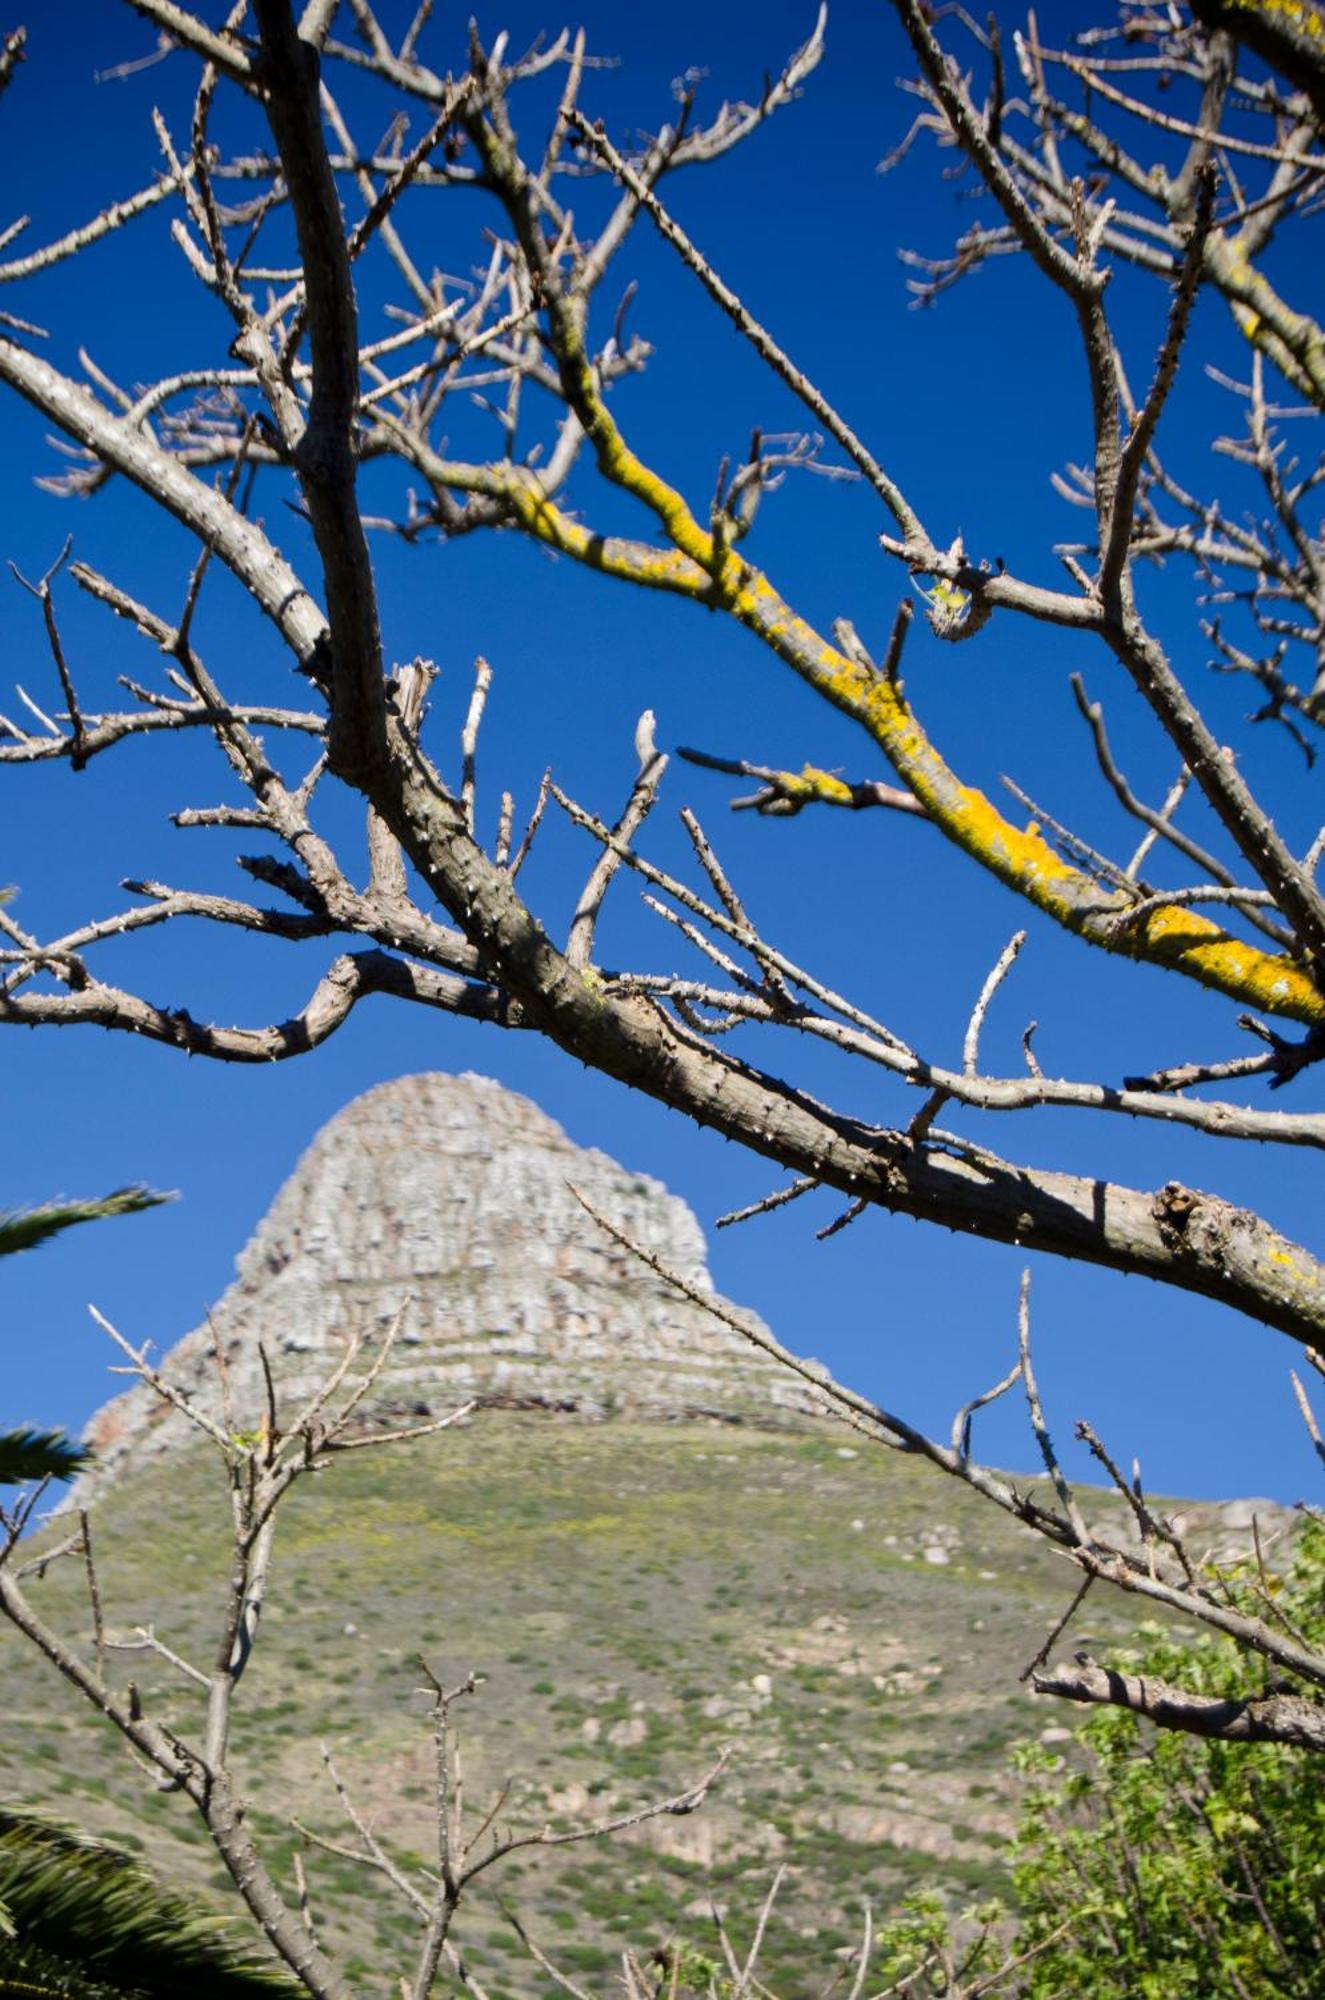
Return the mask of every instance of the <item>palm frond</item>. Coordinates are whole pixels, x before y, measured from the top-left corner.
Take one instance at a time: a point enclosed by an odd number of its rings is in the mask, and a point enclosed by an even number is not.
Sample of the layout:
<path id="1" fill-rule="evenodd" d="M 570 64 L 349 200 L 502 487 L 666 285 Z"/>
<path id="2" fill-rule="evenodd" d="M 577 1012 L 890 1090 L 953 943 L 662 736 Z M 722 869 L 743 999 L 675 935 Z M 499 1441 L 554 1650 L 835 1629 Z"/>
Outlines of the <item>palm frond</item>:
<path id="1" fill-rule="evenodd" d="M 15 1935 L 0 1938 L 0 1993 L 51 1993 L 63 1996 L 124 1995 L 126 2000 L 184 2000 L 184 1996 L 205 1994 L 208 2000 L 267 2000 L 304 1991 L 285 1970 L 258 1957 L 200 1903 L 162 1885 L 134 1858 L 110 1844 L 28 1810 L 0 1804 L 0 1907 L 7 1910 Z"/>
<path id="2" fill-rule="evenodd" d="M 76 1224 L 150 1209 L 174 1197 L 142 1187 L 128 1187 L 96 1200 L 52 1203 L 25 1211 L 0 1213 L 0 1255 L 10 1254 L 34 1247 L 64 1229 Z"/>
<path id="3" fill-rule="evenodd" d="M 37 1431 L 27 1427 L 0 1433 L 0 1486 L 44 1479 L 69 1479 L 90 1463 L 91 1453 L 58 1431 Z"/>

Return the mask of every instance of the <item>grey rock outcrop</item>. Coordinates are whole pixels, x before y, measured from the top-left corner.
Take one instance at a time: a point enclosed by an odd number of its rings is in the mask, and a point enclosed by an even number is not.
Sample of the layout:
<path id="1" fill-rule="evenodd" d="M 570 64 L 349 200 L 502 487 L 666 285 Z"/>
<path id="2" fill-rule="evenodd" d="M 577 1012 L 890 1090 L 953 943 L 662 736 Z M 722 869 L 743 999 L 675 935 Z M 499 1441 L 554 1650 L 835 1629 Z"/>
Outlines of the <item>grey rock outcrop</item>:
<path id="1" fill-rule="evenodd" d="M 202 1325 L 184 1337 L 161 1365 L 165 1378 L 204 1409 L 220 1409 L 214 1341 L 224 1350 L 238 1420 L 256 1422 L 264 1403 L 258 1342 L 265 1347 L 286 1412 L 323 1380 L 356 1332 L 365 1339 L 365 1364 L 398 1312 L 403 1314 L 395 1346 L 366 1412 L 378 1418 L 422 1418 L 474 1398 L 601 1418 L 612 1414 L 784 1421 L 815 1409 L 814 1392 L 662 1281 L 603 1233 L 572 1197 L 570 1181 L 630 1236 L 699 1289 L 710 1291 L 702 1230 L 689 1208 L 654 1179 L 629 1172 L 602 1153 L 579 1148 L 533 1103 L 477 1075 L 426 1074 L 383 1084 L 351 1103 L 318 1133 L 237 1261 L 237 1278 Z M 101 1409 L 87 1429 L 98 1456 L 97 1484 L 125 1458 L 182 1443 L 190 1428 L 139 1385 Z"/>

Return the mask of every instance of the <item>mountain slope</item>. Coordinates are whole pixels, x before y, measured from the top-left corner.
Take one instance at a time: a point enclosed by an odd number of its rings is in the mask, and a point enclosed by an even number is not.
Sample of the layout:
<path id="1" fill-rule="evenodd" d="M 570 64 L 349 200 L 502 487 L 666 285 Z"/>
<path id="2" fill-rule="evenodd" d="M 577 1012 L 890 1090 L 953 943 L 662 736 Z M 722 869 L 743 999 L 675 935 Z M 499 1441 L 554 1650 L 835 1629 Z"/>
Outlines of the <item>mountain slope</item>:
<path id="1" fill-rule="evenodd" d="M 271 1604 L 240 1702 L 236 1757 L 258 1824 L 289 1863 L 292 1814 L 337 1839 L 349 1837 L 316 1746 L 327 1743 L 354 1797 L 402 1855 L 433 1853 L 431 1756 L 416 1653 L 450 1684 L 476 1670 L 486 1683 L 461 1713 L 467 1796 L 479 1818 L 507 1778 L 513 1787 L 503 1819 L 528 1829 L 616 1811 L 690 1785 L 729 1742 L 733 1763 L 702 1813 L 654 1823 L 627 1841 L 532 1855 L 498 1884 L 543 1944 L 604 1989 L 613 1946 L 683 1926 L 704 1933 L 707 1897 L 751 1916 L 780 1860 L 790 1871 L 767 1961 L 791 1992 L 814 1990 L 858 1925 L 862 1897 L 884 1911 L 921 1880 L 965 1894 L 998 1884 L 1013 1801 L 1002 1760 L 1010 1739 L 1063 1725 L 1061 1710 L 1032 1702 L 1016 1679 L 1066 1602 L 1072 1579 L 1044 1548 L 913 1463 L 844 1443 L 839 1430 L 810 1435 L 697 1422 L 599 1425 L 494 1410 L 466 1428 L 383 1454 L 355 1454 L 293 1496 L 279 1534 Z M 140 1624 L 206 1667 L 224 1574 L 225 1484 L 213 1454 L 190 1449 L 118 1479 L 93 1516 L 102 1594 L 112 1632 Z M 223 1884 L 218 1864 L 196 1844 L 183 1803 L 157 1794 L 44 1664 L 7 1632 L 0 1639 L 7 1723 L 0 1741 L 0 1785 L 97 1827 L 136 1835 L 168 1873 Z M 353 1948 L 368 1993 L 389 1993 L 415 1927 L 387 1889 L 338 1859 L 309 1859 L 314 1901 L 332 1938 Z M 489 1896 L 477 1894 L 459 1933 L 491 1992 L 543 1994 Z M 201 1699 L 157 1657 L 114 1655 L 113 1678 L 135 1678 L 152 1712 L 195 1723 Z M 90 1619 L 78 1564 L 63 1563 L 37 1589 L 48 1617 L 85 1635 Z M 1102 1596 L 1086 1631 L 1116 1644 L 1131 1614 Z"/>
<path id="2" fill-rule="evenodd" d="M 1034 1704 L 1017 1679 L 1071 1597 L 1076 1576 L 1040 1542 L 935 1473 L 815 1414 L 813 1395 L 606 1240 L 574 1201 L 568 1180 L 700 1288 L 708 1282 L 696 1219 L 658 1184 L 573 1145 L 537 1108 L 480 1078 L 409 1077 L 360 1098 L 318 1135 L 240 1259 L 236 1284 L 162 1365 L 179 1389 L 219 1414 L 223 1398 L 211 1343 L 223 1352 L 237 1422 L 256 1430 L 265 1410 L 261 1345 L 286 1419 L 360 1335 L 369 1358 L 398 1313 L 401 1338 L 362 1414 L 367 1427 L 478 1400 L 471 1420 L 427 1439 L 341 1458 L 282 1505 L 268 1606 L 238 1701 L 233 1754 L 252 1818 L 290 1895 L 298 1822 L 343 1845 L 354 1840 L 320 1753 L 325 1744 L 357 1807 L 407 1869 L 436 1857 L 433 1755 L 418 1657 L 449 1687 L 475 1672 L 484 1684 L 457 1706 L 470 1811 L 530 1833 L 609 1816 L 688 1789 L 730 1745 L 730 1764 L 701 1813 L 654 1820 L 612 1843 L 530 1849 L 487 1877 L 462 1909 L 458 1936 L 492 2000 L 533 2000 L 553 1990 L 519 1947 L 496 1899 L 506 1896 L 541 1944 L 591 1990 L 607 1994 L 621 1946 L 708 1935 L 710 1898 L 748 1927 L 778 1866 L 788 1871 L 762 1963 L 769 1984 L 789 1995 L 821 1990 L 858 1932 L 864 1900 L 883 1915 L 920 1882 L 962 1898 L 1001 1886 L 1016 1800 L 1004 1761 L 1014 1737 L 1065 1730 L 1062 1710 Z M 140 1639 L 146 1631 L 205 1673 L 218 1653 L 230 1507 L 220 1455 L 140 1387 L 108 1406 L 90 1427 L 100 1464 L 76 1497 L 90 1508 L 102 1607 L 116 1685 L 134 1680 L 147 1712 L 194 1737 L 204 1692 Z M 171 1880 L 228 1894 L 228 1881 L 179 1797 L 162 1794 L 43 1661 L 8 1628 L 0 1630 L 0 1790 L 141 1847 Z M 314 1915 L 366 1994 L 396 1995 L 418 1924 L 388 1885 L 342 1856 L 307 1856 Z M 91 1650 L 91 1614 L 82 1562 L 58 1561 L 30 1585 L 43 1616 Z M 1128 1635 L 1134 1612 L 1099 1588 L 1073 1638 L 1107 1649 Z M 1226 1540 L 1233 1516 L 1194 1509 L 1196 1538 Z"/>

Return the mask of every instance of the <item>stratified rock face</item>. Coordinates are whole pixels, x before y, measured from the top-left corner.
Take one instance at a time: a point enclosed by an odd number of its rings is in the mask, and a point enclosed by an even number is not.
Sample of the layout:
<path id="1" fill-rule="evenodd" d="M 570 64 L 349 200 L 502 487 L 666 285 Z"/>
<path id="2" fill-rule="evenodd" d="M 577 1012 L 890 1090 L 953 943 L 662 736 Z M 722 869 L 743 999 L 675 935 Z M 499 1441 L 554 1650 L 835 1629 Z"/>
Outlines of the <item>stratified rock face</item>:
<path id="1" fill-rule="evenodd" d="M 630 1173 L 600 1152 L 580 1149 L 535 1104 L 480 1076 L 428 1074 L 381 1085 L 352 1103 L 318 1134 L 238 1260 L 236 1280 L 202 1326 L 186 1336 L 162 1364 L 164 1377 L 206 1409 L 220 1410 L 214 1338 L 226 1356 L 237 1423 L 256 1424 L 264 1403 L 258 1342 L 267 1352 L 287 1416 L 326 1377 L 355 1333 L 365 1338 L 365 1365 L 398 1313 L 402 1315 L 395 1346 L 369 1409 L 420 1419 L 476 1397 L 603 1417 L 618 1412 L 657 1416 L 718 1415 L 759 1421 L 813 1409 L 813 1392 L 686 1299 L 607 1237 L 577 1203 L 567 1183 L 574 1182 L 600 1211 L 699 1290 L 710 1291 L 703 1235 L 692 1211 L 654 1179 Z M 189 1427 L 140 1386 L 103 1408 L 87 1429 L 103 1476 L 125 1453 L 181 1441 Z"/>

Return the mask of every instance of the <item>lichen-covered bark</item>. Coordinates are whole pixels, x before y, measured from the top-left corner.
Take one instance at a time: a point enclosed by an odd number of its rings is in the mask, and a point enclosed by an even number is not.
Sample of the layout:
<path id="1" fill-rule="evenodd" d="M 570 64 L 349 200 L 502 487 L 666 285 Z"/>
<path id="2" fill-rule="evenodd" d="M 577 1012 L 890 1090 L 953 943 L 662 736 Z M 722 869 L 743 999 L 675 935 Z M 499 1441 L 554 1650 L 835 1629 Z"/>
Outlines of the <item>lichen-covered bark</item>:
<path id="1" fill-rule="evenodd" d="M 1192 12 L 1209 29 L 1223 30 L 1261 56 L 1310 101 L 1316 118 L 1325 130 L 1325 9 L 1313 0 L 1192 0 Z"/>

